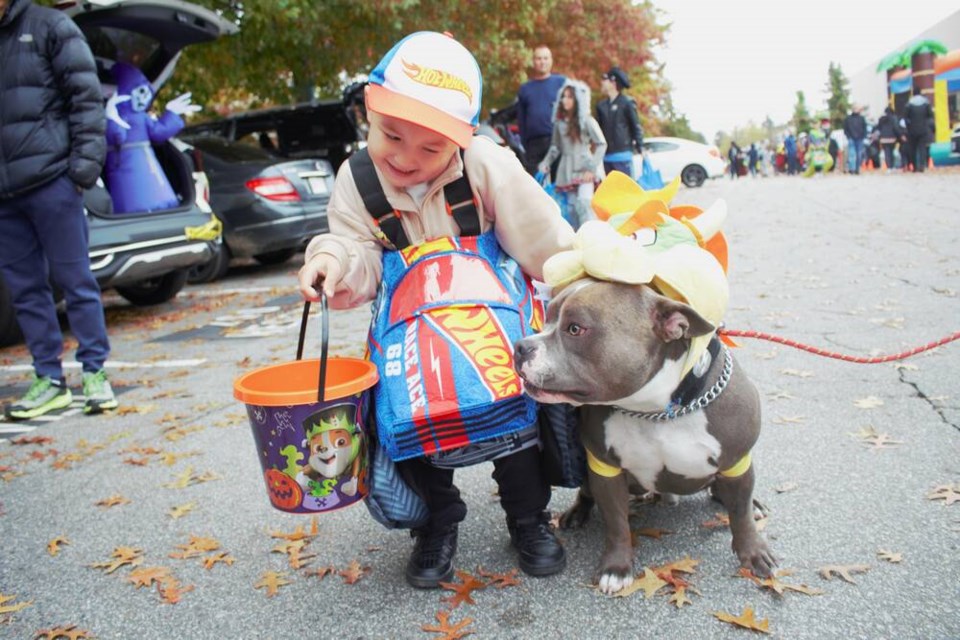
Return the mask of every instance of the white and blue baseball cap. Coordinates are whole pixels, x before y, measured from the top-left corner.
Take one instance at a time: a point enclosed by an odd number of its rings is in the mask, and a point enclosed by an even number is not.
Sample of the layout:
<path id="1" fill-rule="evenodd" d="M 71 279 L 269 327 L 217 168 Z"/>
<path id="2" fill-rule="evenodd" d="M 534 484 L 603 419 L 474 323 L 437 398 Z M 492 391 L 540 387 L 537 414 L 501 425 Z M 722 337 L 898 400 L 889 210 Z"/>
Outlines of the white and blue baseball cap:
<path id="1" fill-rule="evenodd" d="M 396 44 L 383 58 L 370 74 L 366 95 L 369 110 L 419 125 L 445 136 L 464 149 L 469 145 L 479 121 L 482 92 L 482 75 L 474 56 L 449 34 L 424 31 L 408 35 Z"/>

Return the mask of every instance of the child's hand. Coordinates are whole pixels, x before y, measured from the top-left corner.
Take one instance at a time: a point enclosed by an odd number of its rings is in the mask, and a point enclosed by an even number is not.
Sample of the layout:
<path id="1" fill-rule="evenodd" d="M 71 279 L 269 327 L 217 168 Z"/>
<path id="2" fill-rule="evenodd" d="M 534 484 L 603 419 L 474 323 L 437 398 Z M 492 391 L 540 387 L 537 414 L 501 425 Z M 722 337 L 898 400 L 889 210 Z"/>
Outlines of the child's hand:
<path id="1" fill-rule="evenodd" d="M 320 253 L 316 255 L 300 269 L 298 276 L 299 286 L 301 293 L 305 299 L 314 302 L 319 301 L 320 291 L 318 284 L 322 284 L 323 292 L 331 299 L 342 276 L 340 264 L 335 258 L 327 254 Z"/>

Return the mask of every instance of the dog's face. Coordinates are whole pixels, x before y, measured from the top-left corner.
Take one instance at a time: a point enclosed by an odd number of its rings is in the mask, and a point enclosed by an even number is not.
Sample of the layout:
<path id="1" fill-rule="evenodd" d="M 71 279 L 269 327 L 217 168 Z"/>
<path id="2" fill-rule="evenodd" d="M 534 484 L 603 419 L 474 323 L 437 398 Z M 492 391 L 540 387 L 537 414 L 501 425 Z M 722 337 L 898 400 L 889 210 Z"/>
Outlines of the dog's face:
<path id="1" fill-rule="evenodd" d="M 541 333 L 519 340 L 515 346 L 515 365 L 524 382 L 525 391 L 536 400 L 544 403 L 597 404 L 619 404 L 645 387 L 673 362 L 680 363 L 689 343 L 687 338 L 712 332 L 713 326 L 686 305 L 661 296 L 645 285 L 631 285 L 583 279 L 564 288 L 548 305 L 545 327 Z M 676 386 L 674 378 L 664 383 Z"/>

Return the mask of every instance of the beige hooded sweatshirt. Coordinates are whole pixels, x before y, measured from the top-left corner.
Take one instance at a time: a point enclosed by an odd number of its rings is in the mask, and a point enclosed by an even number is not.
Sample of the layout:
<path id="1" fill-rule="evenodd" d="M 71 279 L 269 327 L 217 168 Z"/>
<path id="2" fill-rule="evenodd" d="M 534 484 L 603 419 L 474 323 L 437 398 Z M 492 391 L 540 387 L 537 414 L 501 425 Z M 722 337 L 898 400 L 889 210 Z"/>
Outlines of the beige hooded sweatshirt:
<path id="1" fill-rule="evenodd" d="M 562 217 L 554 201 L 523 168 L 513 153 L 485 137 L 479 136 L 474 138 L 461 159 L 459 152 L 454 154 L 445 170 L 429 184 L 421 206 L 404 190 L 395 189 L 377 172 L 389 203 L 401 214 L 401 224 L 412 246 L 440 237 L 461 235 L 457 226 L 447 210 L 443 187 L 461 176 L 465 166 L 481 218 L 481 233 L 493 228 L 502 249 L 517 261 L 525 273 L 536 279 L 542 279 L 542 264 L 553 254 L 572 247 L 575 232 Z M 329 302 L 331 308 L 351 308 L 372 300 L 375 296 L 381 278 L 383 245 L 376 235 L 379 229 L 365 207 L 352 175 L 349 162 L 344 162 L 339 171 L 327 210 L 330 232 L 315 237 L 308 245 L 305 256 L 306 261 L 321 253 L 330 255 L 339 261 L 343 274 L 335 295 Z"/>

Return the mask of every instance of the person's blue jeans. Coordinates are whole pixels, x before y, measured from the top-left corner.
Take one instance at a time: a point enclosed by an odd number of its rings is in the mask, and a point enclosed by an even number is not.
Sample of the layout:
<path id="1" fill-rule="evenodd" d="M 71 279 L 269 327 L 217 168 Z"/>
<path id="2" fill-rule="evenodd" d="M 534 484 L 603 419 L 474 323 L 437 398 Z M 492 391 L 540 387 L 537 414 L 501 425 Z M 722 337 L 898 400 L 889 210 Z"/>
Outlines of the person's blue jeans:
<path id="1" fill-rule="evenodd" d="M 858 173 L 864 159 L 864 154 L 865 148 L 863 139 L 848 139 L 848 154 L 847 158 L 848 170 L 852 173 Z"/>
<path id="2" fill-rule="evenodd" d="M 86 372 L 94 372 L 102 368 L 110 352 L 99 286 L 91 271 L 88 252 L 88 225 L 82 206 L 82 199 L 73 182 L 65 175 L 22 195 L 0 201 L 0 271 L 10 292 L 17 319 L 33 358 L 36 375 L 63 379 L 62 364 L 63 339 L 50 282 L 51 278 L 63 291 L 69 324 L 79 344 L 76 357 Z"/>
<path id="3" fill-rule="evenodd" d="M 631 162 L 610 162 L 604 161 L 604 169 L 607 174 L 615 170 L 624 173 L 634 179 L 637 179 L 634 174 L 633 163 Z"/>

